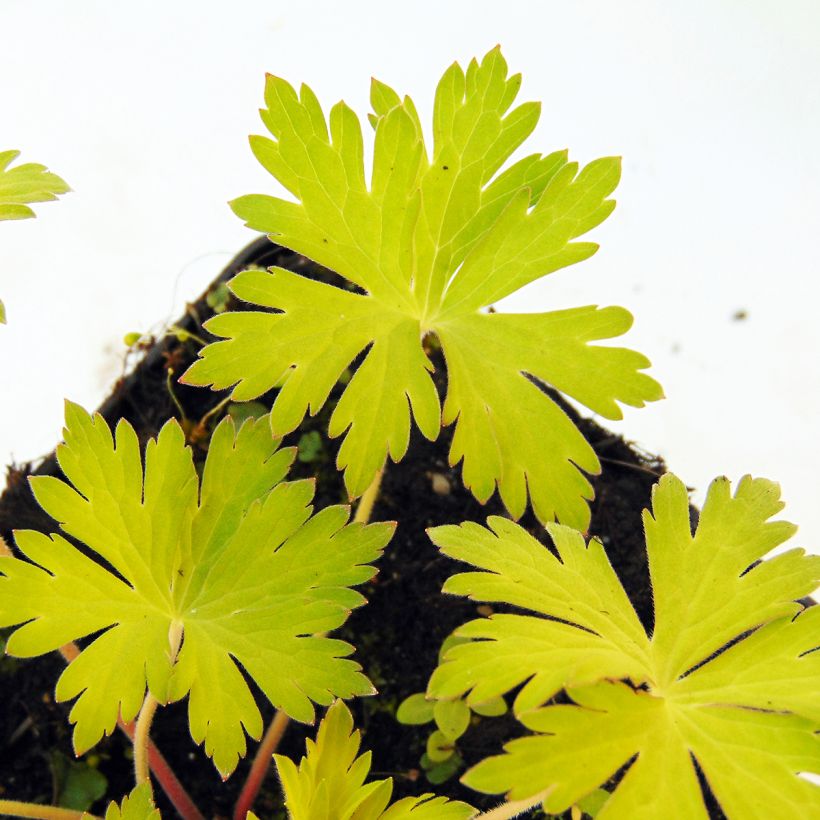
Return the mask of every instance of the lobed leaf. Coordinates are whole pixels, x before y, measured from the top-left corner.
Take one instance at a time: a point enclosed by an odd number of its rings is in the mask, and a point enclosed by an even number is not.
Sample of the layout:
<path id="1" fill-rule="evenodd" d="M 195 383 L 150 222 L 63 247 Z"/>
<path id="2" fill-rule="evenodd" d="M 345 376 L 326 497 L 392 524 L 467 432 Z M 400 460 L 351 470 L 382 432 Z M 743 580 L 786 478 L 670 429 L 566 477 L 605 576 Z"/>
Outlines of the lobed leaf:
<path id="1" fill-rule="evenodd" d="M 49 172 L 44 165 L 29 163 L 10 168 L 10 164 L 19 156 L 19 151 L 11 150 L 0 152 L 0 221 L 32 218 L 37 215 L 28 205 L 32 203 L 51 201 L 57 199 L 57 195 L 67 193 L 72 189 L 58 176 Z M 6 312 L 3 302 L 0 300 L 0 324 L 6 324 Z"/>
<path id="2" fill-rule="evenodd" d="M 130 794 L 124 798 L 120 804 L 111 801 L 106 810 L 105 820 L 160 820 L 160 813 L 154 804 L 150 784 L 145 783 L 134 788 Z M 92 815 L 84 812 L 82 820 L 91 820 Z"/>
<path id="3" fill-rule="evenodd" d="M 261 716 L 243 674 L 249 675 L 273 704 L 297 720 L 312 722 L 315 703 L 328 704 L 335 698 L 373 693 L 372 685 L 349 657 L 351 645 L 322 635 L 342 625 L 351 610 L 365 601 L 352 587 L 373 576 L 372 563 L 391 536 L 392 524 L 347 525 L 348 508 L 331 506 L 312 516 L 312 481 L 283 482 L 295 448 L 278 449 L 265 420 L 247 420 L 238 431 L 228 417 L 214 431 L 200 484 L 181 427 L 171 420 L 145 448 L 144 469 L 136 434 L 127 422 L 119 422 L 114 437 L 105 422 L 68 403 L 64 444 L 58 448 L 58 461 L 70 484 L 48 476 L 30 480 L 36 498 L 67 534 L 82 542 L 105 563 L 94 561 L 60 536 L 18 531 L 15 543 L 28 560 L 7 557 L 0 560 L 0 625 L 17 626 L 7 642 L 9 654 L 33 657 L 85 636 L 94 638 L 62 674 L 55 690 L 58 701 L 77 699 L 70 714 L 78 754 L 112 731 L 120 714 L 126 721 L 136 716 L 147 688 L 162 704 L 189 696 L 189 729 L 226 777 L 246 750 L 245 733 L 258 738 L 262 729 Z M 183 640 L 179 654 L 169 642 L 170 632 L 182 628 Z"/>
<path id="4" fill-rule="evenodd" d="M 378 80 L 371 85 L 375 139 L 372 172 L 366 180 L 362 131 L 356 115 L 341 101 L 325 116 L 313 92 L 304 84 L 298 91 L 280 78 L 267 77 L 262 117 L 271 137 L 251 136 L 251 146 L 259 161 L 295 199 L 264 195 L 240 196 L 231 207 L 249 226 L 347 278 L 350 291 L 313 281 L 279 268 L 241 273 L 229 285 L 238 298 L 278 312 L 226 312 L 208 321 L 207 329 L 221 340 L 205 347 L 182 381 L 232 390 L 234 400 L 251 400 L 284 381 L 270 416 L 274 436 L 295 430 L 306 413 L 316 414 L 354 358 L 363 357 L 331 417 L 329 435 L 345 437 L 337 458 L 351 496 L 361 495 L 388 457 L 399 461 L 407 451 L 412 418 L 428 440 L 437 437 L 441 424 L 457 424 L 449 460 L 463 463 L 464 484 L 483 502 L 497 489 L 514 518 L 523 514 L 529 496 L 538 518 L 587 527 L 592 488 L 584 474 L 600 472 L 598 458 L 569 418 L 541 388 L 549 384 L 609 418 L 620 418 L 620 404 L 639 406 L 662 397 L 660 386 L 643 372 L 650 362 L 633 351 L 592 344 L 624 334 L 632 318 L 623 308 L 584 308 L 531 315 L 487 315 L 486 307 L 540 277 L 593 255 L 598 246 L 578 239 L 610 215 L 621 166 L 617 158 L 602 158 L 581 169 L 562 151 L 543 156 L 534 153 L 503 167 L 534 129 L 541 111 L 537 102 L 513 106 L 521 84 L 520 74 L 508 77 L 506 63 L 497 47 L 464 71 L 455 63 L 443 75 L 435 95 L 432 149 L 428 151 L 415 105 Z M 447 363 L 449 386 L 442 414 L 422 340 L 429 334 L 438 337 Z"/>
<path id="5" fill-rule="evenodd" d="M 474 810 L 466 804 L 426 794 L 416 798 L 405 798 L 388 807 L 392 791 L 392 778 L 365 783 L 370 767 L 370 751 L 359 756 L 360 733 L 353 730 L 353 720 L 349 710 L 342 701 L 336 701 L 328 710 L 320 725 L 315 741 L 308 739 L 306 754 L 298 766 L 284 756 L 273 755 L 285 795 L 286 807 L 292 820 L 465 820 L 474 814 Z"/>
<path id="6" fill-rule="evenodd" d="M 11 163 L 19 156 L 20 151 L 10 150 L 0 152 L 0 220 L 22 219 L 35 217 L 35 213 L 29 204 L 56 200 L 58 196 L 72 190 L 59 176 L 48 171 L 46 166 L 34 163 L 27 163 L 10 168 Z"/>
<path id="7" fill-rule="evenodd" d="M 507 603 L 534 614 L 499 614 L 469 622 L 455 633 L 470 641 L 453 646 L 431 678 L 427 696 L 449 702 L 467 695 L 468 704 L 486 702 L 521 685 L 513 706 L 518 719 L 535 734 L 509 742 L 503 755 L 487 758 L 465 774 L 464 783 L 483 792 L 506 792 L 509 800 L 525 800 L 545 792 L 544 810 L 557 814 L 570 808 L 626 767 L 624 775 L 596 818 L 708 817 L 697 774 L 696 763 L 727 817 L 809 817 L 820 812 L 820 788 L 799 775 L 820 772 L 820 608 L 804 609 L 796 600 L 812 592 L 820 582 L 820 558 L 795 549 L 761 561 L 795 531 L 791 524 L 769 520 L 783 508 L 776 483 L 743 477 L 733 493 L 725 477 L 712 482 L 695 532 L 691 530 L 687 490 L 680 480 L 668 474 L 654 487 L 651 512 L 645 512 L 646 539 L 655 608 L 655 625 L 651 637 L 645 633 L 599 542 L 555 523 L 548 526 L 555 554 L 507 519 L 489 518 L 488 529 L 472 523 L 431 529 L 429 533 L 445 554 L 478 568 L 452 577 L 443 590 L 482 601 Z M 572 702 L 556 705 L 549 702 L 563 688 Z"/>

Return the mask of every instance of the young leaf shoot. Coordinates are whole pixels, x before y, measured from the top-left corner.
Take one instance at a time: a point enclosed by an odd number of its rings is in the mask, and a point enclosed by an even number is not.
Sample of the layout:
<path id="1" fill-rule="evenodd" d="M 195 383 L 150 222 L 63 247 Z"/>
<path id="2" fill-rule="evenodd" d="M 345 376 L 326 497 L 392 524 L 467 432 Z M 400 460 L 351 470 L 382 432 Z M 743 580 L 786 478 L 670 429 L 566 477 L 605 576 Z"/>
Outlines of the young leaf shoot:
<path id="1" fill-rule="evenodd" d="M 598 541 L 558 524 L 547 525 L 558 557 L 509 520 L 490 517 L 488 529 L 472 523 L 434 528 L 429 534 L 446 555 L 480 568 L 451 577 L 443 590 L 478 600 L 511 604 L 536 614 L 498 614 L 469 622 L 457 632 L 471 641 L 452 648 L 431 679 L 428 695 L 447 700 L 467 694 L 469 704 L 480 704 L 522 685 L 513 703 L 516 716 L 535 735 L 510 741 L 502 755 L 486 759 L 466 773 L 462 781 L 481 792 L 506 793 L 511 801 L 547 792 L 544 810 L 557 814 L 570 808 L 635 758 L 597 818 L 669 817 L 708 818 L 695 766 L 696 762 L 728 818 L 820 816 L 820 788 L 798 774 L 820 772 L 820 641 L 820 607 L 803 608 L 796 600 L 812 592 L 820 581 L 820 558 L 794 549 L 761 562 L 762 558 L 794 533 L 792 524 L 768 520 L 782 509 L 778 486 L 764 479 L 742 478 L 733 497 L 727 478 L 712 482 L 695 534 L 691 533 L 687 491 L 681 480 L 667 474 L 654 489 L 652 511 L 643 513 L 655 609 L 655 627 L 648 637 Z M 548 701 L 564 688 L 572 703 L 551 706 Z"/>
<path id="2" fill-rule="evenodd" d="M 322 820 L 326 818 L 354 818 L 358 820 L 465 820 L 475 815 L 475 810 L 467 804 L 428 794 L 405 798 L 388 807 L 393 787 L 391 778 L 364 783 L 370 769 L 371 752 L 357 756 L 360 744 L 360 732 L 353 730 L 353 721 L 349 710 L 342 701 L 336 701 L 329 709 L 321 723 L 315 741 L 307 740 L 307 753 L 298 767 L 286 757 L 276 755 L 275 760 L 285 795 L 286 804 L 291 820 Z"/>
<path id="3" fill-rule="evenodd" d="M 55 693 L 59 702 L 77 698 L 71 712 L 76 753 L 82 753 L 115 728 L 118 714 L 130 721 L 140 708 L 147 688 L 160 704 L 189 696 L 189 726 L 195 742 L 202 743 L 223 777 L 231 773 L 246 749 L 245 732 L 258 739 L 263 721 L 239 665 L 277 708 L 306 723 L 314 720 L 314 702 L 327 705 L 336 697 L 372 694 L 374 688 L 351 659 L 351 645 L 322 635 L 340 626 L 365 599 L 351 587 L 374 576 L 373 562 L 392 535 L 392 524 L 348 525 L 349 509 L 334 505 L 312 516 L 313 481 L 282 482 L 296 453 L 271 438 L 267 420 L 247 420 L 237 432 L 228 417 L 213 431 L 201 484 L 181 427 L 172 419 L 145 448 L 144 471 L 136 432 L 125 420 L 118 424 L 114 438 L 101 416 L 90 417 L 78 406 L 67 403 L 65 441 L 58 449 L 59 464 L 72 486 L 52 476 L 30 479 L 37 500 L 70 537 L 82 542 L 111 568 L 95 562 L 59 535 L 18 530 L 15 543 L 28 560 L 0 557 L 0 626 L 20 625 L 8 639 L 7 652 L 27 658 L 55 650 L 70 641 L 100 633 L 61 674 Z"/>
<path id="4" fill-rule="evenodd" d="M 598 159 L 581 169 L 562 150 L 545 156 L 531 154 L 500 170 L 536 127 L 541 105 L 531 102 L 512 107 L 521 85 L 521 75 L 507 76 L 507 66 L 497 47 L 465 72 L 455 63 L 445 72 L 435 95 L 432 151 L 428 154 L 415 104 L 376 80 L 371 91 L 375 137 L 373 169 L 366 181 L 360 120 L 342 101 L 331 109 L 328 122 L 313 92 L 303 84 L 298 94 L 284 79 L 268 76 L 262 118 L 272 137 L 251 137 L 255 157 L 297 201 L 265 195 L 242 196 L 231 207 L 251 227 L 347 278 L 352 290 L 334 288 L 280 268 L 241 272 L 229 285 L 238 298 L 279 312 L 226 312 L 209 320 L 207 330 L 224 339 L 207 346 L 182 379 L 189 384 L 231 388 L 237 402 L 255 398 L 285 379 L 269 417 L 275 437 L 296 429 L 307 412 L 317 413 L 352 360 L 367 351 L 330 416 L 329 435 L 345 435 L 337 461 L 352 497 L 365 491 L 389 454 L 397 462 L 407 451 L 412 416 L 426 438 L 435 439 L 442 425 L 456 424 L 450 457 L 453 464 L 463 461 L 463 482 L 483 502 L 498 488 L 505 506 L 516 518 L 525 511 L 528 493 L 538 518 L 586 528 L 592 489 L 584 474 L 601 470 L 596 454 L 564 412 L 531 379 L 553 386 L 606 418 L 621 418 L 619 403 L 637 406 L 662 397 L 661 387 L 644 372 L 649 360 L 634 351 L 591 343 L 623 335 L 633 322 L 625 308 L 589 306 L 538 314 L 497 314 L 484 309 L 536 279 L 591 256 L 599 246 L 577 239 L 602 222 L 615 207 L 610 197 L 620 178 L 619 158 Z M 439 339 L 447 363 L 448 389 L 442 412 L 422 340 L 430 333 Z"/>
<path id="5" fill-rule="evenodd" d="M 127 796 L 123 799 L 120 805 L 111 802 L 106 811 L 105 820 L 161 820 L 159 811 L 154 806 L 151 790 L 147 783 L 137 787 Z"/>

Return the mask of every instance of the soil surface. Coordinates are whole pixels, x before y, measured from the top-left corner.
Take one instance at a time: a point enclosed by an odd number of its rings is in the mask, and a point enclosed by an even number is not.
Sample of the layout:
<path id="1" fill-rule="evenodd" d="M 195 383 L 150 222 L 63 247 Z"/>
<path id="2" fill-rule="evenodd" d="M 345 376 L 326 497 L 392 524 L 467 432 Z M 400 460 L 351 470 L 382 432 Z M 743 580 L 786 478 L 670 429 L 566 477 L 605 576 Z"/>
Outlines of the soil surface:
<path id="1" fill-rule="evenodd" d="M 439 594 L 444 580 L 460 567 L 440 554 L 425 535 L 426 527 L 506 514 L 496 495 L 483 507 L 461 486 L 460 470 L 447 464 L 452 428 L 447 428 L 434 443 L 414 432 L 408 455 L 398 464 L 388 464 L 372 520 L 398 520 L 397 532 L 378 565 L 380 574 L 362 590 L 370 603 L 354 612 L 341 634 L 358 648 L 355 655 L 381 694 L 351 704 L 366 749 L 373 751 L 373 775 L 394 776 L 394 797 L 431 791 L 463 799 L 482 808 L 498 804 L 462 787 L 457 776 L 432 787 L 419 764 L 431 726 L 405 727 L 395 721 L 395 709 L 406 695 L 424 690 L 442 642 L 456 626 L 488 610 L 466 600 Z M 3 698 L 0 707 L 0 793 L 5 798 L 51 802 L 65 792 L 65 761 L 73 760 L 67 704 L 54 704 L 54 685 L 64 661 L 56 654 L 29 661 L 6 659 L 0 663 Z M 604 471 L 592 479 L 595 491 L 590 532 L 600 538 L 642 621 L 651 629 L 652 609 L 640 515 L 649 502 L 651 486 L 665 470 L 662 459 L 642 452 L 562 403 L 599 455 Z M 204 458 L 207 436 L 224 409 L 198 424 L 226 395 L 176 384 L 175 379 L 194 359 L 200 342 L 168 335 L 148 345 L 130 373 L 120 380 L 99 410 L 111 425 L 124 416 L 134 427 L 144 444 L 170 416 L 185 416 L 196 458 Z M 160 710 L 151 734 L 207 817 L 228 817 L 250 764 L 248 760 L 223 784 L 201 748 L 194 745 L 187 728 L 186 702 Z M 351 289 L 350 283 L 261 237 L 236 258 L 175 325 L 199 337 L 210 338 L 200 325 L 211 315 L 227 280 L 245 267 L 277 265 Z M 293 472 L 300 476 L 317 474 L 317 509 L 347 500 L 340 474 L 333 468 L 338 444 L 323 434 L 338 391 L 316 418 L 309 418 L 285 443 L 302 443 L 311 461 L 297 461 Z M 12 529 L 58 530 L 57 525 L 35 503 L 26 480 L 28 475 L 61 475 L 53 454 L 40 464 L 9 468 L 7 486 L 0 500 L 0 533 L 10 544 Z M 131 788 L 131 749 L 119 731 L 85 757 L 108 780 L 107 798 L 120 796 Z M 511 718 L 481 718 L 458 742 L 466 766 L 495 751 L 518 730 Z M 261 818 L 284 817 L 276 779 L 272 772 L 254 808 Z M 291 724 L 279 752 L 299 758 L 311 728 Z M 438 387 L 443 396 L 446 375 L 440 352 L 432 350 Z M 543 541 L 546 533 L 529 513 L 521 523 Z M 160 792 L 157 800 L 166 817 L 176 816 Z M 259 697 L 262 714 L 269 721 L 273 709 Z M 103 814 L 103 801 L 95 802 L 91 810 Z M 274 392 L 259 400 L 269 407 Z M 247 309 L 231 299 L 229 309 Z"/>

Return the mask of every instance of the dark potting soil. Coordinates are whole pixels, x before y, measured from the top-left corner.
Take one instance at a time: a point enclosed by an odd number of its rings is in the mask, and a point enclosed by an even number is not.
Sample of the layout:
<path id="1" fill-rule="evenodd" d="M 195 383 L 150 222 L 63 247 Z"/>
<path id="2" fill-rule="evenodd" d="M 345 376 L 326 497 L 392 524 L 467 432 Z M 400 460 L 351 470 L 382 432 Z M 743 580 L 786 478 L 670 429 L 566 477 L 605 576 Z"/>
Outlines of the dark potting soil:
<path id="1" fill-rule="evenodd" d="M 425 535 L 426 527 L 506 514 L 496 495 L 482 507 L 461 484 L 460 470 L 447 464 L 452 427 L 431 443 L 415 431 L 406 457 L 398 464 L 388 463 L 372 520 L 398 520 L 397 532 L 378 564 L 378 576 L 362 588 L 369 604 L 355 611 L 340 634 L 357 648 L 355 656 L 381 694 L 350 703 L 363 737 L 362 748 L 373 751 L 373 776 L 393 776 L 395 797 L 434 791 L 486 808 L 499 803 L 461 787 L 457 776 L 432 787 L 419 764 L 432 725 L 408 728 L 395 721 L 395 710 L 405 696 L 424 690 L 441 644 L 454 628 L 488 609 L 473 602 L 439 593 L 444 580 L 460 566 L 441 555 Z M 61 790 L 61 775 L 72 756 L 68 718 L 69 705 L 53 703 L 54 684 L 64 662 L 56 654 L 33 660 L 4 659 L 0 664 L 0 793 L 4 798 L 53 803 Z M 592 479 L 595 491 L 590 534 L 599 536 L 643 623 L 651 629 L 652 607 L 640 513 L 649 503 L 651 487 L 665 470 L 662 459 L 642 452 L 561 402 L 597 452 L 604 470 Z M 111 426 L 124 417 L 134 426 L 143 444 L 171 417 L 184 415 L 195 456 L 204 460 L 208 434 L 223 412 L 216 413 L 202 425 L 197 424 L 226 394 L 177 384 L 176 379 L 195 358 L 199 342 L 168 335 L 151 343 L 131 373 L 121 378 L 99 410 Z M 187 728 L 186 701 L 159 710 L 152 736 L 206 816 L 228 816 L 251 763 L 247 758 L 224 784 L 201 748 L 194 745 Z M 223 283 L 245 267 L 278 265 L 350 289 L 348 282 L 298 255 L 274 245 L 263 236 L 235 258 L 207 292 L 191 305 L 175 326 L 203 338 L 201 323 L 214 313 L 210 306 Z M 334 463 L 339 441 L 326 438 L 327 419 L 339 394 L 338 386 L 327 406 L 287 438 L 285 444 L 311 443 L 312 460 L 295 462 L 295 476 L 317 475 L 316 509 L 348 500 Z M 40 464 L 9 468 L 6 490 L 0 498 L 0 533 L 10 544 L 12 529 L 59 530 L 34 501 L 26 479 L 28 475 L 61 475 L 53 454 Z M 131 749 L 118 731 L 85 756 L 108 780 L 106 799 L 117 798 L 132 788 Z M 518 730 L 510 717 L 480 719 L 457 744 L 466 766 L 495 751 Z M 277 780 L 272 772 L 254 808 L 261 817 L 284 817 Z M 292 723 L 278 751 L 298 760 L 311 728 Z M 437 385 L 443 396 L 447 376 L 439 350 L 432 350 Z M 546 533 L 529 512 L 521 523 L 543 541 Z M 175 814 L 158 789 L 157 802 L 168 818 Z M 263 697 L 257 697 L 266 722 L 273 710 Z M 98 801 L 91 809 L 102 814 L 104 802 Z M 259 400 L 269 407 L 275 392 Z M 230 299 L 229 309 L 247 308 Z"/>

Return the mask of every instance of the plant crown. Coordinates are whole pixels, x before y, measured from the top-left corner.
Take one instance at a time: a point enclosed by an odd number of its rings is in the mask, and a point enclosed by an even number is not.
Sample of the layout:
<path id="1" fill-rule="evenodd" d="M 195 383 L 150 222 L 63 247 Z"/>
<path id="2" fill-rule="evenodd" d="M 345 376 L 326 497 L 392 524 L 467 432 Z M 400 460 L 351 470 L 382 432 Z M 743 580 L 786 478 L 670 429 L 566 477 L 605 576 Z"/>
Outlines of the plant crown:
<path id="1" fill-rule="evenodd" d="M 548 524 L 556 555 L 510 520 L 491 516 L 488 529 L 474 523 L 433 528 L 429 534 L 446 555 L 480 568 L 450 577 L 443 591 L 483 601 L 511 604 L 537 614 L 497 614 L 470 622 L 456 632 L 471 641 L 452 648 L 430 680 L 429 696 L 445 700 L 467 694 L 468 703 L 482 703 L 522 685 L 512 706 L 518 719 L 536 734 L 507 743 L 504 754 L 483 760 L 462 778 L 469 787 L 488 793 L 506 792 L 512 801 L 548 791 L 544 810 L 557 813 L 567 809 L 637 756 L 598 818 L 668 817 L 671 805 L 682 818 L 708 818 L 696 771 L 695 760 L 726 815 L 739 818 L 763 816 L 804 817 L 820 815 L 820 788 L 799 776 L 800 772 L 820 773 L 820 651 L 820 607 L 805 609 L 795 600 L 815 590 L 820 579 L 820 559 L 796 548 L 762 562 L 763 556 L 789 538 L 796 528 L 785 522 L 767 520 L 783 508 L 776 483 L 743 477 L 732 497 L 727 478 L 713 481 L 693 536 L 686 488 L 678 478 L 666 474 L 654 488 L 652 511 L 643 513 L 656 622 L 649 638 L 598 541 L 559 524 Z M 548 701 L 564 688 L 572 702 L 555 706 Z"/>
<path id="2" fill-rule="evenodd" d="M 353 719 L 347 707 L 342 701 L 336 701 L 329 709 L 321 723 L 315 741 L 307 739 L 307 753 L 298 767 L 288 758 L 278 755 L 274 756 L 286 799 L 286 806 L 292 820 L 466 820 L 475 814 L 475 810 L 467 804 L 428 794 L 402 799 L 387 808 L 392 792 L 392 778 L 364 783 L 370 769 L 371 753 L 367 752 L 357 757 L 360 743 L 360 732 L 353 730 Z"/>
<path id="3" fill-rule="evenodd" d="M 615 207 L 609 196 L 620 180 L 619 158 L 598 159 L 580 170 L 563 152 L 529 155 L 498 172 L 536 126 L 541 106 L 530 101 L 512 109 L 521 84 L 521 75 L 507 76 L 507 65 L 497 48 L 464 71 L 455 63 L 445 73 L 435 94 L 432 153 L 428 154 L 415 104 L 379 81 L 372 82 L 375 135 L 373 169 L 367 187 L 360 120 L 342 101 L 331 108 L 328 122 L 312 90 L 303 84 L 298 94 L 285 80 L 268 75 L 261 118 L 273 137 L 251 136 L 252 149 L 262 164 L 298 201 L 263 195 L 242 196 L 231 207 L 251 227 L 343 276 L 351 285 L 347 291 L 277 268 L 241 272 L 229 285 L 238 298 L 279 312 L 227 312 L 208 320 L 207 330 L 224 339 L 208 346 L 182 379 L 187 383 L 233 389 L 234 400 L 250 400 L 281 384 L 269 419 L 275 437 L 296 429 L 307 411 L 316 414 L 351 361 L 367 350 L 331 415 L 329 435 L 346 434 L 337 458 L 351 496 L 362 494 L 389 455 L 398 461 L 408 450 L 411 412 L 424 436 L 435 440 L 442 424 L 457 423 L 449 456 L 453 465 L 463 460 L 464 484 L 483 502 L 497 489 L 514 518 L 524 513 L 528 492 L 537 517 L 586 528 L 592 489 L 584 474 L 601 470 L 596 454 L 568 417 L 529 377 L 550 385 L 609 419 L 621 418 L 619 403 L 637 406 L 662 397 L 660 386 L 641 370 L 650 365 L 646 357 L 626 349 L 590 344 L 624 334 L 633 321 L 625 308 L 589 306 L 537 314 L 496 314 L 483 309 L 540 277 L 593 255 L 597 244 L 573 241 L 603 221 Z M 447 361 L 448 387 L 443 414 L 422 340 L 430 333 L 438 339 Z"/>
<path id="4" fill-rule="evenodd" d="M 55 693 L 59 701 L 77 698 L 70 715 L 78 755 L 114 729 L 119 713 L 127 722 L 137 714 L 147 689 L 162 704 L 189 696 L 189 730 L 226 777 L 246 748 L 244 731 L 258 739 L 263 721 L 238 664 L 249 674 L 271 702 L 296 720 L 313 721 L 313 702 L 327 705 L 336 697 L 373 694 L 374 688 L 349 656 L 351 645 L 319 634 L 338 628 L 365 599 L 349 587 L 369 580 L 375 572 L 371 564 L 391 537 L 393 524 L 347 525 L 349 508 L 333 505 L 312 516 L 313 481 L 283 482 L 296 448 L 279 449 L 265 421 L 247 420 L 237 432 L 228 417 L 213 432 L 200 484 L 181 426 L 170 420 L 146 447 L 144 472 L 136 433 L 126 421 L 119 422 L 114 439 L 105 421 L 67 402 L 65 443 L 58 448 L 59 465 L 73 486 L 51 476 L 30 479 L 36 499 L 68 535 L 80 541 L 111 567 L 107 570 L 59 535 L 17 531 L 16 545 L 29 560 L 0 557 L 0 626 L 23 624 L 8 638 L 8 654 L 29 657 L 52 651 L 70 641 L 102 631 L 61 674 Z"/>

